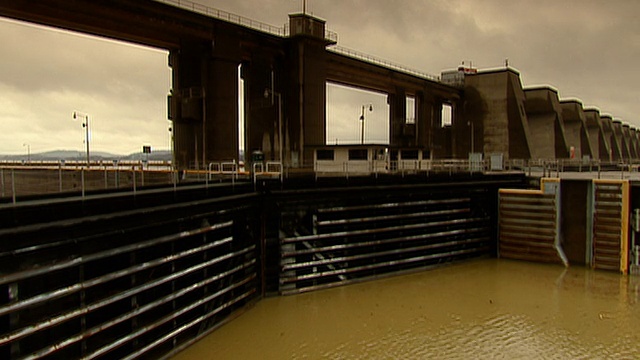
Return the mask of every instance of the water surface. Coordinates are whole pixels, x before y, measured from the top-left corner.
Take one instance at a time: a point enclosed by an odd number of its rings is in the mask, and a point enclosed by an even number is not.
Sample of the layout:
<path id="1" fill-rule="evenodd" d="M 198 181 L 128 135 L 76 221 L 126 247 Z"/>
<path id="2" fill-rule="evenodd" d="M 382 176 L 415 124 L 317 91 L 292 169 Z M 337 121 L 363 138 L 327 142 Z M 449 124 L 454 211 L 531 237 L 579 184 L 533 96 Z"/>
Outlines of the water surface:
<path id="1" fill-rule="evenodd" d="M 453 265 L 428 271 L 298 295 L 265 299 L 242 315 L 179 354 L 174 359 L 424 359 L 428 358 L 447 359 L 475 358 L 480 359 L 576 359 L 640 359 L 640 278 L 576 267 L 566 269 L 559 266 L 491 259 Z"/>

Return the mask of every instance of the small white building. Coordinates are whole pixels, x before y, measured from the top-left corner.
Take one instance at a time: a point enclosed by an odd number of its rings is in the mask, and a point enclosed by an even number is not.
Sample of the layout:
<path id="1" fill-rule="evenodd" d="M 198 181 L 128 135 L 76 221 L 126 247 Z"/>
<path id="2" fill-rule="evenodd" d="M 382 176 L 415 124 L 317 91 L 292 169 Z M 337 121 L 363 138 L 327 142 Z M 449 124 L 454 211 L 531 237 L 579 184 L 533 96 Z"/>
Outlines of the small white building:
<path id="1" fill-rule="evenodd" d="M 342 174 L 359 175 L 368 175 L 374 173 L 382 173 L 387 171 L 387 145 L 378 145 L 366 144 L 364 145 L 337 145 L 320 147 L 314 150 L 314 170 L 317 174 L 336 175 Z"/>
<path id="2" fill-rule="evenodd" d="M 328 145 L 314 149 L 314 171 L 321 176 L 362 175 L 362 176 L 379 173 L 408 172 L 428 171 L 431 167 L 429 152 L 419 148 L 391 148 L 387 145 L 366 144 L 362 145 Z"/>

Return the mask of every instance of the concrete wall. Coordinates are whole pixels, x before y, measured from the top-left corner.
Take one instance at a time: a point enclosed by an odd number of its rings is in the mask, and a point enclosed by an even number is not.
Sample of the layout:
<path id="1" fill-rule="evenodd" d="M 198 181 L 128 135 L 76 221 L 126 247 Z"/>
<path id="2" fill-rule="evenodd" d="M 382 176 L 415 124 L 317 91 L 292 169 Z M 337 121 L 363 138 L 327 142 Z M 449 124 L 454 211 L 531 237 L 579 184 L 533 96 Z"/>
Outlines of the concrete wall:
<path id="1" fill-rule="evenodd" d="M 482 152 L 486 155 L 494 153 L 501 153 L 506 158 L 531 159 L 531 151 L 529 129 L 524 106 L 525 96 L 518 73 L 512 69 L 503 69 L 465 76 L 465 93 L 471 94 L 471 98 L 467 100 L 469 105 L 463 111 L 464 117 L 475 123 L 481 123 L 482 135 L 480 141 L 482 145 Z"/>
<path id="2" fill-rule="evenodd" d="M 567 145 L 570 150 L 570 157 L 576 159 L 581 159 L 586 156 L 593 159 L 593 152 L 586 128 L 586 121 L 583 109 L 582 102 L 575 100 L 567 100 L 560 103 L 562 111 L 562 118 L 564 122 L 565 133 L 567 141 Z"/>
<path id="3" fill-rule="evenodd" d="M 585 118 L 585 122 L 588 135 L 590 139 L 593 152 L 592 154 L 594 159 L 605 161 L 611 161 L 611 147 L 608 139 L 605 135 L 600 116 L 600 112 L 596 109 L 584 109 Z"/>
<path id="4" fill-rule="evenodd" d="M 629 149 L 626 141 L 624 135 L 622 122 L 618 120 L 613 120 L 612 123 L 613 134 L 620 149 L 620 159 L 624 161 L 630 159 Z"/>
<path id="5" fill-rule="evenodd" d="M 568 157 L 569 152 L 565 137 L 564 125 L 562 119 L 562 112 L 557 91 L 548 87 L 538 88 L 525 89 L 526 102 L 525 107 L 527 117 L 531 136 L 532 158 L 537 159 L 545 159 L 564 158 Z"/>

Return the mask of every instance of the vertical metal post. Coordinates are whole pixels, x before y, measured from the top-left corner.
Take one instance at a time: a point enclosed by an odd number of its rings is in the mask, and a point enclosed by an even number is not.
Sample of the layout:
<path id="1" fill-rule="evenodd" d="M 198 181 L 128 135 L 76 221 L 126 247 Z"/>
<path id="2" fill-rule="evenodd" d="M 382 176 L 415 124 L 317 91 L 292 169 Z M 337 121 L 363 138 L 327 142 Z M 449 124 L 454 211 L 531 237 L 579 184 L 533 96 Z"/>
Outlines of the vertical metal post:
<path id="1" fill-rule="evenodd" d="M 62 164 L 60 161 L 59 166 L 58 178 L 59 182 L 59 192 L 61 193 L 63 191 L 63 187 L 62 170 Z"/>
<path id="2" fill-rule="evenodd" d="M 144 167 L 145 166 L 141 165 L 141 185 L 143 188 L 145 184 L 144 173 Z"/>
<path id="3" fill-rule="evenodd" d="M 16 203 L 16 199 L 15 180 L 15 171 L 13 168 L 11 171 L 11 178 L 12 196 L 12 201 L 14 205 Z"/>
<path id="4" fill-rule="evenodd" d="M 83 167 L 81 170 L 81 191 L 82 197 L 84 200 L 85 196 L 85 170 Z"/>
<path id="5" fill-rule="evenodd" d="M 84 309 L 86 306 L 86 297 L 85 288 L 81 286 L 80 297 L 80 309 Z M 84 264 L 80 264 L 78 270 L 79 284 L 83 283 L 85 278 L 84 269 Z M 80 331 L 83 335 L 86 331 L 86 314 L 83 314 L 80 318 Z M 87 341 L 84 336 L 80 348 L 81 354 L 84 358 L 87 352 Z"/>
<path id="6" fill-rule="evenodd" d="M 105 189 L 108 189 L 108 176 L 107 167 L 105 163 L 104 168 L 104 177 L 105 185 Z"/>
<path id="7" fill-rule="evenodd" d="M 5 197 L 5 184 L 4 175 L 4 171 L 1 167 L 0 170 L 0 181 L 1 193 L 1 197 Z"/>
<path id="8" fill-rule="evenodd" d="M 134 195 L 136 195 L 136 189 L 137 191 L 136 184 L 136 174 L 135 167 L 136 166 L 132 167 L 132 173 L 133 191 Z"/>
<path id="9" fill-rule="evenodd" d="M 19 288 L 18 283 L 13 283 L 8 284 L 8 294 L 9 302 L 12 303 L 18 302 L 19 298 Z M 17 310 L 9 314 L 9 328 L 14 329 L 18 328 L 20 321 L 20 314 Z M 10 347 L 10 357 L 13 358 L 21 357 L 20 341 L 12 341 Z"/>
<path id="10" fill-rule="evenodd" d="M 174 192 L 176 191 L 177 185 L 177 180 L 178 174 L 177 170 L 173 170 L 172 168 L 171 173 L 171 175 L 173 184 Z"/>
<path id="11" fill-rule="evenodd" d="M 130 303 L 131 309 L 137 309 L 139 306 L 137 299 L 137 295 L 135 295 L 130 298 Z M 137 277 L 135 272 L 130 275 L 130 284 L 131 288 L 135 288 L 137 284 Z M 130 266 L 135 266 L 137 263 L 136 256 L 136 252 L 132 251 L 129 258 L 130 262 Z M 133 317 L 131 320 L 131 329 L 138 329 L 138 317 Z M 136 338 L 133 343 L 134 347 L 138 345 L 138 339 Z"/>
<path id="12" fill-rule="evenodd" d="M 86 135 L 86 152 L 87 164 L 87 168 L 90 167 L 90 150 L 89 127 L 89 116 L 87 115 L 85 115 L 85 121 L 86 127 L 85 125 Z"/>
<path id="13" fill-rule="evenodd" d="M 282 97 L 280 93 L 277 93 L 278 99 L 278 112 L 279 116 L 278 121 L 278 127 L 279 135 L 278 133 L 279 140 L 278 138 L 279 154 L 279 160 L 281 164 L 281 183 L 282 181 L 282 176 L 284 163 L 283 154 L 283 146 L 282 123 Z"/>

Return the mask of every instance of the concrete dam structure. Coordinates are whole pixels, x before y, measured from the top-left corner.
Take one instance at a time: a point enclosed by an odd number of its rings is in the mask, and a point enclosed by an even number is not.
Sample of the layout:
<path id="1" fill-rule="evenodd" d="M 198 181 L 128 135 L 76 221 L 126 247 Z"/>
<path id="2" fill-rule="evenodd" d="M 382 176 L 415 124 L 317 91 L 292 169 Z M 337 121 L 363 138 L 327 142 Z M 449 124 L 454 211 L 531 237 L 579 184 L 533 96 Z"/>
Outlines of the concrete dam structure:
<path id="1" fill-rule="evenodd" d="M 431 159 L 468 158 L 469 153 L 500 154 L 506 159 L 534 160 L 569 159 L 589 159 L 605 161 L 632 161 L 638 158 L 638 131 L 592 109 L 584 109 L 579 101 L 559 99 L 557 90 L 550 88 L 523 89 L 517 70 L 508 67 L 485 71 L 462 67 L 437 77 L 356 55 L 336 46 L 338 35 L 327 30 L 324 20 L 307 14 L 291 14 L 286 30 L 188 2 L 123 0 L 106 2 L 45 0 L 34 4 L 23 1 L 1 2 L 0 9 L 1 16 L 127 41 L 168 50 L 173 77 L 168 103 L 168 116 L 173 122 L 174 162 L 178 169 L 204 169 L 212 162 L 239 161 L 239 122 L 244 122 L 246 152 L 263 151 L 266 161 L 277 161 L 286 169 L 310 169 L 313 165 L 313 149 L 326 145 L 326 83 L 332 83 L 386 94 L 389 107 L 389 147 L 421 149 Z M 442 124 L 441 112 L 444 105 L 451 107 L 451 124 Z M 243 97 L 245 119 L 239 119 L 238 98 Z M 238 72 L 245 84 L 244 94 L 238 94 Z M 407 98 L 412 98 L 414 109 L 407 110 Z M 415 114 L 415 119 L 408 119 L 408 113 Z"/>
<path id="2" fill-rule="evenodd" d="M 442 80 L 465 90 L 463 100 L 465 107 L 461 117 L 467 121 L 454 121 L 452 125 L 453 143 L 453 152 L 451 156 L 464 158 L 468 152 L 479 152 L 485 155 L 494 153 L 501 154 L 510 159 L 537 160 L 567 159 L 584 160 L 599 160 L 603 162 L 633 162 L 638 160 L 639 131 L 607 115 L 603 114 L 596 108 L 585 108 L 579 100 L 572 99 L 564 100 L 559 97 L 558 90 L 551 87 L 526 88 L 522 85 L 518 71 L 512 68 L 507 68 L 483 71 L 461 67 L 456 71 L 443 73 Z M 470 138 L 474 140 L 474 149 L 469 149 Z"/>

